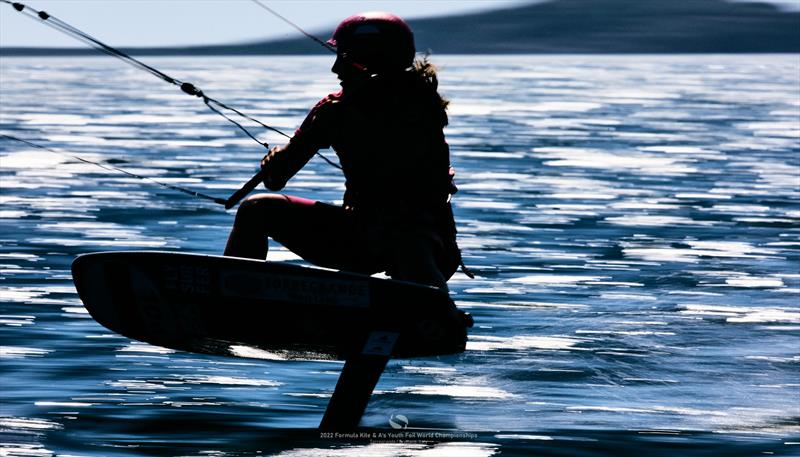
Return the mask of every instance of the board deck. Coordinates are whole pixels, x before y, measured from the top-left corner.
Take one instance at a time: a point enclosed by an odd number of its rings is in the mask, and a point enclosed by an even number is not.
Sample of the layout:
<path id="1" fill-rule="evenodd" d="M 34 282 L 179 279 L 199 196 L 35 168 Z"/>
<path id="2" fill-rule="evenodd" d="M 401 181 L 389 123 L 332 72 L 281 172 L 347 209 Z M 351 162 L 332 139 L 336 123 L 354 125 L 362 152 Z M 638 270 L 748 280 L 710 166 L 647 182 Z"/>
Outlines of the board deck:
<path id="1" fill-rule="evenodd" d="M 108 329 L 133 339 L 168 348 L 201 353 L 243 357 L 263 351 L 284 358 L 330 358 L 342 360 L 355 353 L 382 354 L 396 359 L 452 354 L 464 351 L 471 319 L 456 308 L 446 292 L 432 287 L 356 274 L 239 258 L 155 251 L 94 252 L 77 257 L 72 266 L 73 279 L 80 297 L 92 317 Z"/>

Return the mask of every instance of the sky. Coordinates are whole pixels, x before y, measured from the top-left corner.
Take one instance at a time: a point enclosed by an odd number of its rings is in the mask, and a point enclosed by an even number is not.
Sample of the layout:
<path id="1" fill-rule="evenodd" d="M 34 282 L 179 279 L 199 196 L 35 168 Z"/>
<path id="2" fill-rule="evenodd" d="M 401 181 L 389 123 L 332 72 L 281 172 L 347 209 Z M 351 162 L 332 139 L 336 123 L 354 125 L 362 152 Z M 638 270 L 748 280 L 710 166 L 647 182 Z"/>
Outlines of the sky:
<path id="1" fill-rule="evenodd" d="M 299 33 L 249 0 L 16 0 L 37 10 L 43 10 L 97 38 L 113 46 L 159 46 L 238 43 L 268 38 L 297 37 Z M 339 21 L 352 14 L 372 10 L 389 11 L 406 18 L 436 16 L 469 11 L 483 10 L 525 3 L 519 0 L 407 0 L 399 1 L 261 0 L 267 5 L 308 31 L 332 30 Z M 76 47 L 82 44 L 17 12 L 9 5 L 0 2 L 0 46 Z"/>
<path id="2" fill-rule="evenodd" d="M 16 0 L 38 10 L 43 10 L 113 46 L 170 46 L 237 43 L 268 38 L 297 37 L 299 33 L 249 0 Z M 344 1 L 323 0 L 261 0 L 266 4 L 310 32 L 330 30 L 344 17 L 359 12 L 373 10 L 389 11 L 407 18 L 438 16 L 517 5 L 541 0 L 353 0 Z M 80 43 L 17 12 L 8 4 L 0 3 L 0 46 L 81 47 Z M 800 0 L 764 0 L 789 10 L 800 11 Z"/>

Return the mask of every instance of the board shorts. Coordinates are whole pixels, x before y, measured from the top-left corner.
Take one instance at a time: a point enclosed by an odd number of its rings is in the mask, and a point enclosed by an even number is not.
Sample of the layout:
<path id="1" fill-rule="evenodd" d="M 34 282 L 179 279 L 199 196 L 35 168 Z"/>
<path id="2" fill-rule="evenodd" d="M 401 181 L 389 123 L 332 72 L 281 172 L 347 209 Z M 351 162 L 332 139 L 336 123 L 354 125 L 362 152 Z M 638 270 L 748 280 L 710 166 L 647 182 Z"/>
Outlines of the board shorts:
<path id="1" fill-rule="evenodd" d="M 419 261 L 433 261 L 446 280 L 452 276 L 460 264 L 460 255 L 454 236 L 444 235 L 432 227 L 406 224 L 382 224 L 361 215 L 356 211 L 318 201 L 282 194 L 280 199 L 269 199 L 268 203 L 271 207 L 259 212 L 264 215 L 264 228 L 267 235 L 305 260 L 318 266 L 367 274 L 383 272 L 396 279 L 404 279 L 409 276 L 400 265 L 414 264 L 415 259 L 404 259 L 403 256 L 432 256 Z"/>

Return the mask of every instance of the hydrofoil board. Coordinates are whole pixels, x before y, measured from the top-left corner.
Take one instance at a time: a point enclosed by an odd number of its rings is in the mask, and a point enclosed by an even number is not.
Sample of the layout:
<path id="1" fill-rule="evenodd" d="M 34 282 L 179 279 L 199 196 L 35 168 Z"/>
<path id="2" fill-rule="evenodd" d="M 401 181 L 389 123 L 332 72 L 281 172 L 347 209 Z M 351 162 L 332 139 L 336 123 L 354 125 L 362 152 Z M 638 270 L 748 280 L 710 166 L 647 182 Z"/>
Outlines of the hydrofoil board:
<path id="1" fill-rule="evenodd" d="M 446 291 L 417 284 L 287 264 L 228 257 L 168 252 L 131 251 L 94 253 L 78 256 L 72 264 L 73 279 L 82 302 L 93 318 L 106 328 L 130 338 L 159 346 L 191 352 L 245 357 L 266 352 L 284 358 L 329 358 L 345 360 L 352 354 L 382 354 L 388 357 L 405 358 L 452 354 L 464 351 L 470 318 L 456 308 Z"/>

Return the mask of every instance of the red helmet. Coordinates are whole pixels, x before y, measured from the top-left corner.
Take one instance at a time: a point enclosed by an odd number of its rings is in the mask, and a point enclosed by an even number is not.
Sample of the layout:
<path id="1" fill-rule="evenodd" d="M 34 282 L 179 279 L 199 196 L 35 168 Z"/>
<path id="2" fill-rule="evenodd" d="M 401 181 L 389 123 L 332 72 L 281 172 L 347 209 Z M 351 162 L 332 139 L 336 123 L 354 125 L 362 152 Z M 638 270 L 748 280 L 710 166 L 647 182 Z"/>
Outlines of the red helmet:
<path id="1" fill-rule="evenodd" d="M 367 12 L 348 17 L 340 23 L 327 43 L 336 47 L 340 53 L 346 53 L 354 60 L 372 70 L 391 70 L 404 69 L 412 65 L 415 53 L 414 39 L 412 30 L 404 20 L 394 14 L 383 12 Z"/>

